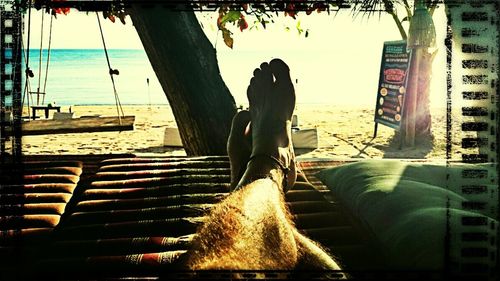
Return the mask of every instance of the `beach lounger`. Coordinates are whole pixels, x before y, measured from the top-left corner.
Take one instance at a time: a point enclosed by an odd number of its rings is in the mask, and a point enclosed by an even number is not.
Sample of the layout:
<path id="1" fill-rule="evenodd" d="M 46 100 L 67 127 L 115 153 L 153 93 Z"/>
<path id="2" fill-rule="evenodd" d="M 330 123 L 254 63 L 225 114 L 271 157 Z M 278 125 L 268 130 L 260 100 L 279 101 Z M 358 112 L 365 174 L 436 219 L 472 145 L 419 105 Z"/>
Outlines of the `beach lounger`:
<path id="1" fill-rule="evenodd" d="M 58 226 L 53 243 L 49 247 L 52 251 L 37 263 L 38 272 L 43 272 L 44 268 L 59 268 L 58 273 L 64 276 L 103 275 L 116 277 L 147 276 L 159 276 L 166 271 L 179 269 L 182 260 L 198 227 L 204 220 L 205 216 L 212 206 L 227 196 L 229 189 L 229 163 L 227 157 L 212 156 L 214 157 L 184 157 L 144 158 L 140 157 L 118 158 L 102 161 L 97 172 L 87 184 L 81 188 L 70 209 Z M 325 199 L 325 190 L 319 190 L 309 183 L 304 174 L 299 174 L 297 183 L 286 195 L 287 204 L 292 212 L 296 225 L 301 231 L 324 245 L 332 252 L 340 251 L 339 257 L 342 263 L 349 261 L 345 257 L 352 255 L 353 261 L 366 260 L 366 255 L 362 258 L 354 257 L 366 243 L 363 231 L 356 230 L 336 203 Z"/>
<path id="2" fill-rule="evenodd" d="M 59 223 L 68 203 L 72 197 L 82 171 L 82 163 L 78 161 L 29 161 L 20 166 L 12 166 L 6 165 L 1 167 L 0 188 L 0 271 L 7 272 L 14 272 L 29 265 L 33 260 L 37 260 L 44 244 L 48 243 L 55 228 Z"/>

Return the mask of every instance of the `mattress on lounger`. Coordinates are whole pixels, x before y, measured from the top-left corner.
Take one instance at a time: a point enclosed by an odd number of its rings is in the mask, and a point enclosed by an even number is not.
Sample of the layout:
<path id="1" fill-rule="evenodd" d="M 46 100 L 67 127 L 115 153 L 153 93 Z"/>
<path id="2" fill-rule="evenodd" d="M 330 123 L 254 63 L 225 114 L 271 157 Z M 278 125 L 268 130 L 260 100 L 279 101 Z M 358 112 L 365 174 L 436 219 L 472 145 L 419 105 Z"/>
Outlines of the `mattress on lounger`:
<path id="1" fill-rule="evenodd" d="M 320 171 L 317 176 L 333 193 L 336 198 L 371 230 L 380 242 L 384 250 L 383 254 L 387 262 L 383 269 L 437 270 L 443 268 L 445 257 L 445 236 L 448 221 L 452 237 L 450 256 L 452 260 L 457 260 L 460 254 L 456 247 L 460 237 L 461 218 L 469 216 L 487 222 L 485 228 L 487 232 L 491 223 L 495 223 L 496 214 L 492 213 L 487 202 L 490 198 L 489 190 L 497 190 L 492 181 L 496 176 L 496 167 L 491 164 L 468 165 L 464 164 L 454 164 L 448 167 L 444 165 L 411 163 L 392 160 L 368 160 L 344 165 Z M 467 208 L 472 201 L 486 202 L 486 206 L 480 210 Z M 487 192 L 473 192 L 473 190 L 487 190 Z M 445 218 L 449 210 L 450 220 Z"/>

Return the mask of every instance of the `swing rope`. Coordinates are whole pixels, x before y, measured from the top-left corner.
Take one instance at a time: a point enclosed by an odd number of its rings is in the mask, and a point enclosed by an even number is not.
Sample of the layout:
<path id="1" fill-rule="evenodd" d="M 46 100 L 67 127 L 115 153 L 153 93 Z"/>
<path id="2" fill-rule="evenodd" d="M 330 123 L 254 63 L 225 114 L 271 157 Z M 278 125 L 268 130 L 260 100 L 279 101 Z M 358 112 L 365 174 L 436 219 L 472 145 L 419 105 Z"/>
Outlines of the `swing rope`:
<path id="1" fill-rule="evenodd" d="M 112 82 L 114 93 L 117 112 L 117 115 L 119 119 L 119 124 L 122 125 L 121 117 L 120 114 L 120 110 L 123 117 L 124 115 L 123 108 L 122 108 L 118 95 L 116 88 L 115 83 L 113 76 L 114 74 L 118 74 L 118 71 L 111 68 L 111 66 L 107 49 L 100 20 L 98 13 L 99 12 L 96 12 L 96 16 L 97 18 L 101 36 L 103 44 L 105 54 L 109 70 L 109 74 Z"/>
<path id="2" fill-rule="evenodd" d="M 32 118 L 31 117 L 29 108 L 30 106 L 29 99 L 31 98 L 28 96 L 29 86 L 29 79 L 30 74 L 29 74 L 31 71 L 29 67 L 29 59 L 30 41 L 31 21 L 31 1 L 28 1 L 28 22 L 27 43 L 27 54 L 25 60 L 26 64 L 25 75 L 26 76 L 25 83 L 25 93 L 27 97 L 28 111 L 28 119 Z M 24 103 L 24 94 L 23 96 L 23 105 Z"/>
<path id="3" fill-rule="evenodd" d="M 43 93 L 46 93 L 46 87 L 48 75 L 50 58 L 51 46 L 52 31 L 52 27 L 53 19 L 55 16 L 51 14 L 50 26 L 49 31 L 49 37 L 47 55 L 47 59 L 46 63 L 45 76 L 43 89 Z M 44 99 L 43 98 L 42 103 L 44 103 Z M 45 99 L 45 94 L 44 97 Z"/>
<path id="4" fill-rule="evenodd" d="M 38 78 L 37 97 L 37 105 L 40 105 L 39 100 L 41 92 L 40 91 L 41 76 L 42 64 L 42 55 L 43 41 L 44 21 L 44 14 L 46 14 L 42 11 L 41 25 L 40 40 L 39 57 Z"/>

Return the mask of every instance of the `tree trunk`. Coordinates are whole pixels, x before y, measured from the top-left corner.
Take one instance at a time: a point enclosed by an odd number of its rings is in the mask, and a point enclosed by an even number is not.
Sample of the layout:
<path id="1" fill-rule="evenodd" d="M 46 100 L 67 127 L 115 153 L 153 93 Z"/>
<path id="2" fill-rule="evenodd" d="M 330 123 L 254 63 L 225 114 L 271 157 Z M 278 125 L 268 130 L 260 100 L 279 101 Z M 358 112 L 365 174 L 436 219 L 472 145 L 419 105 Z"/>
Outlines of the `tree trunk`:
<path id="1" fill-rule="evenodd" d="M 203 32 L 193 11 L 172 11 L 158 5 L 154 7 L 133 3 L 130 9 L 130 16 L 137 31 L 153 68 L 166 95 L 176 120 L 184 147 L 188 156 L 211 155 L 226 155 L 226 143 L 230 130 L 231 121 L 236 111 L 235 101 L 221 77 L 216 56 L 215 50 Z"/>
<path id="2" fill-rule="evenodd" d="M 432 74 L 432 65 L 436 52 L 430 54 L 427 49 L 420 52 L 421 55 L 419 69 L 418 87 L 417 90 L 418 93 L 417 98 L 417 103 L 415 131 L 415 136 L 417 141 L 419 140 L 428 138 L 431 134 L 431 124 L 430 101 L 430 85 Z"/>

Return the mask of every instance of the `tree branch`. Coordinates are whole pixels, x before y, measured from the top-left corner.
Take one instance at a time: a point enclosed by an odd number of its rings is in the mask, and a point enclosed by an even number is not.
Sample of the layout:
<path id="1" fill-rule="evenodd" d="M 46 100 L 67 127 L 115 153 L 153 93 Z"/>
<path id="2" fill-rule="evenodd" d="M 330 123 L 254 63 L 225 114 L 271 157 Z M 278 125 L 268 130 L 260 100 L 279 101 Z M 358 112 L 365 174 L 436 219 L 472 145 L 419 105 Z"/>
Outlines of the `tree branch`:
<path id="1" fill-rule="evenodd" d="M 409 4 L 407 0 L 403 0 L 404 6 L 407 13 L 408 21 L 410 21 L 412 16 L 412 12 Z"/>
<path id="2" fill-rule="evenodd" d="M 435 0 L 433 1 L 429 4 L 428 10 L 429 8 L 429 12 L 432 18 L 434 12 L 438 5 L 439 0 Z"/>
<path id="3" fill-rule="evenodd" d="M 398 29 L 403 40 L 407 40 L 407 35 L 405 30 L 399 18 L 394 10 L 392 3 L 389 2 L 389 0 L 383 0 L 386 12 L 388 12 L 392 17 Z"/>

